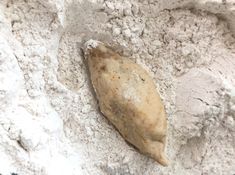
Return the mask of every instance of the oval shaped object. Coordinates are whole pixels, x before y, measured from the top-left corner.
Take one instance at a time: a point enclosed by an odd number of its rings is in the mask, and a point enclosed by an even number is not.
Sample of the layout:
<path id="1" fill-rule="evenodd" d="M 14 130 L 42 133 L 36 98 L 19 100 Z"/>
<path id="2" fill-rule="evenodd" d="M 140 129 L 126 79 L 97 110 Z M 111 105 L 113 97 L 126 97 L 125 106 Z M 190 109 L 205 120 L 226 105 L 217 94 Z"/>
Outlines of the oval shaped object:
<path id="1" fill-rule="evenodd" d="M 168 162 L 164 153 L 166 138 L 167 126 L 166 115 L 163 104 L 153 81 L 146 71 L 140 66 L 129 59 L 121 56 L 117 53 L 113 51 L 110 47 L 99 41 L 90 40 L 85 43 L 84 49 L 85 58 L 87 61 L 92 84 L 98 100 L 100 110 L 116 128 L 124 138 L 127 141 L 136 147 L 141 152 L 151 157 L 163 166 L 167 166 Z"/>

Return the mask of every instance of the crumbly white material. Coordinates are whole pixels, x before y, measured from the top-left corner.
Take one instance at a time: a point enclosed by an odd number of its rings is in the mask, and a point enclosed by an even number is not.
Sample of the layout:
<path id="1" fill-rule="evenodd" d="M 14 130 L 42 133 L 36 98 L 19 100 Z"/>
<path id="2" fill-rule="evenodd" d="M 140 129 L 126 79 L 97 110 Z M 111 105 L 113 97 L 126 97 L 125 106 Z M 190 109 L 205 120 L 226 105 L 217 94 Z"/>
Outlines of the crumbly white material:
<path id="1" fill-rule="evenodd" d="M 95 174 L 108 175 L 191 174 L 189 175 L 210 174 L 230 175 L 235 174 L 235 41 L 233 35 L 235 31 L 235 0 L 145 0 L 141 1 L 129 0 L 49 0 L 27 1 L 17 0 L 13 1 L 1 0 L 0 5 L 0 174 L 7 175 L 12 173 L 32 175 L 55 175 L 74 174 L 91 175 Z M 167 110 L 168 118 L 168 133 L 166 154 L 171 162 L 168 168 L 163 168 L 151 159 L 141 154 L 127 143 L 99 111 L 90 83 L 86 66 L 80 49 L 88 39 L 99 40 L 109 44 L 122 54 L 130 57 L 147 69 L 155 81 Z"/>
<path id="2" fill-rule="evenodd" d="M 99 43 L 100 43 L 102 42 L 95 40 L 91 39 L 87 41 L 86 41 L 83 47 L 84 48 L 82 48 L 85 53 L 85 55 L 87 51 L 93 48 L 96 48 L 97 47 Z"/>

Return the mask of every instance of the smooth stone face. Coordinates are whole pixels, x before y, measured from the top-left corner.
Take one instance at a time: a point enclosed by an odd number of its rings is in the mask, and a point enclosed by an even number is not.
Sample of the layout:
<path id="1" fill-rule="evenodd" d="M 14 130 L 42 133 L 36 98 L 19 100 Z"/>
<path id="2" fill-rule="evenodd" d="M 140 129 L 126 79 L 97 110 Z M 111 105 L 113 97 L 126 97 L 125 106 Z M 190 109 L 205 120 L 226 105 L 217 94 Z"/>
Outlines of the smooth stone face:
<path id="1" fill-rule="evenodd" d="M 126 140 L 127 141 L 132 144 L 141 152 L 151 157 L 163 166 L 167 166 L 168 162 L 164 153 L 167 129 L 167 124 L 164 106 L 156 89 L 154 82 L 145 70 L 137 64 L 127 58 L 123 57 L 116 53 L 108 46 L 98 41 L 90 40 L 84 46 L 85 57 L 87 60 L 92 83 L 99 103 L 100 110 L 111 122 Z"/>

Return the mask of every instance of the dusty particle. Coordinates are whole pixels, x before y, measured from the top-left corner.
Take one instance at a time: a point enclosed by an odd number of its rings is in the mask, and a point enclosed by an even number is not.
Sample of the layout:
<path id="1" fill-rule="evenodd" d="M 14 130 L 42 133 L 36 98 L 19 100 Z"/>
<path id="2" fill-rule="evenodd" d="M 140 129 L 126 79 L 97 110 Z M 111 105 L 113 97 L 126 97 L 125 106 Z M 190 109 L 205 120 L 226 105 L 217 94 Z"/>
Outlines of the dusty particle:
<path id="1" fill-rule="evenodd" d="M 154 82 L 145 70 L 140 66 L 129 59 L 121 56 L 112 50 L 110 47 L 99 41 L 90 40 L 85 44 L 84 49 L 85 57 L 88 63 L 92 84 L 96 94 L 101 112 L 106 116 L 126 140 L 137 148 L 141 152 L 151 157 L 165 167 L 168 163 L 164 151 L 166 142 L 167 124 L 164 106 L 156 89 Z"/>
<path id="2" fill-rule="evenodd" d="M 116 27 L 116 28 L 113 29 L 113 35 L 116 36 L 120 35 L 121 31 L 121 29 Z"/>

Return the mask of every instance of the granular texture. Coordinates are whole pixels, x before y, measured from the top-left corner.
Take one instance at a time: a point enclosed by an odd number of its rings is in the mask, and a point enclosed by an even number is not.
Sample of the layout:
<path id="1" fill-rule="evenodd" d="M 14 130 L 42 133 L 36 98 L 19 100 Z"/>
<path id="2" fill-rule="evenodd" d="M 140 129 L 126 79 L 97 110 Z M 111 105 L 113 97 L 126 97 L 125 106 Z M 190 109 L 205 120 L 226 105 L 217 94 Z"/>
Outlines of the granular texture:
<path id="1" fill-rule="evenodd" d="M 91 175 L 96 174 L 106 175 L 193 174 L 217 174 L 226 175 L 235 173 L 235 71 L 235 41 L 233 36 L 235 29 L 235 9 L 234 0 L 227 1 L 217 0 L 145 0 L 141 1 L 133 0 L 58 0 L 54 1 L 48 0 L 29 1 L 16 0 L 12 1 L 2 0 L 0 4 L 0 155 L 0 174 L 5 175 L 13 173 L 30 175 L 73 174 Z M 117 50 L 120 54 L 131 58 L 149 72 L 159 90 L 166 109 L 168 120 L 168 132 L 166 153 L 171 163 L 167 168 L 160 167 L 155 161 L 141 154 L 134 148 L 125 142 L 120 135 L 98 110 L 97 101 L 92 91 L 85 62 L 80 48 L 87 39 L 95 39 L 109 44 Z"/>

